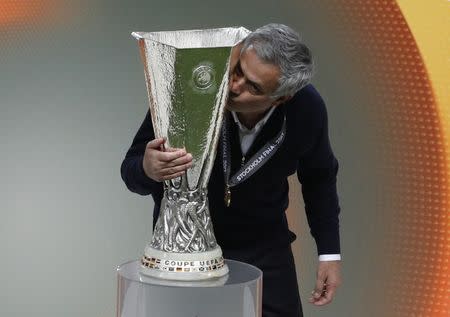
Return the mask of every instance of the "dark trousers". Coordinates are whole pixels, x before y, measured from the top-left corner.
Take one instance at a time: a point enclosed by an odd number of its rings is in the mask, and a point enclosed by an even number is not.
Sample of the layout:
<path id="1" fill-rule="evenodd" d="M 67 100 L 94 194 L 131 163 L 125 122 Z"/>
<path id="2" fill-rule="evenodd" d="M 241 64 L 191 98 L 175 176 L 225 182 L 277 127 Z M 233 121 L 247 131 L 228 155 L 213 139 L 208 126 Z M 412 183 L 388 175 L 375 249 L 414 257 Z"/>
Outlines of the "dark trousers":
<path id="1" fill-rule="evenodd" d="M 301 301 L 300 300 L 295 267 L 291 246 L 289 245 L 283 247 L 269 248 L 262 247 L 242 249 L 237 250 L 223 249 L 224 258 L 236 260 L 254 265 L 263 271 L 263 317 L 303 317 Z"/>

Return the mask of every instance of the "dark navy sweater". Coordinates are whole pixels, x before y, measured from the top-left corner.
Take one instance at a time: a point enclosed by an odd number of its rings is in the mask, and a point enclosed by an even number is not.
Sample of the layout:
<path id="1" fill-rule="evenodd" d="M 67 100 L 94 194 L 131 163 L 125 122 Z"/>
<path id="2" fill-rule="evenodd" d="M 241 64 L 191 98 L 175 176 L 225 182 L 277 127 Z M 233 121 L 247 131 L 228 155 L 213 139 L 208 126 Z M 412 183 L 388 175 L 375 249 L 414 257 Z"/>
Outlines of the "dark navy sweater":
<path id="1" fill-rule="evenodd" d="M 255 153 L 269 140 L 278 134 L 282 126 L 284 116 L 286 116 L 286 137 L 277 152 L 257 172 L 244 182 L 231 188 L 231 205 L 227 208 L 224 203 L 224 177 L 221 152 L 221 139 L 219 142 L 218 151 L 208 185 L 208 194 L 211 216 L 218 244 L 224 249 L 248 248 L 265 246 L 274 247 L 288 244 L 295 240 L 295 236 L 288 228 L 285 211 L 288 206 L 288 176 L 297 173 L 302 189 L 308 223 L 317 245 L 318 254 L 340 254 L 339 227 L 339 206 L 336 185 L 336 178 L 338 163 L 332 152 L 329 140 L 326 107 L 320 95 L 312 85 L 308 85 L 295 94 L 293 98 L 284 104 L 277 107 L 259 133 L 245 156 L 250 157 Z M 148 111 L 146 116 L 122 162 L 121 176 L 130 191 L 143 195 L 152 194 L 155 203 L 154 212 L 154 225 L 157 218 L 163 193 L 162 183 L 155 181 L 145 175 L 142 165 L 146 145 L 154 136 L 150 114 Z M 240 168 L 242 157 L 237 126 L 232 119 L 226 121 L 230 137 L 232 174 Z"/>

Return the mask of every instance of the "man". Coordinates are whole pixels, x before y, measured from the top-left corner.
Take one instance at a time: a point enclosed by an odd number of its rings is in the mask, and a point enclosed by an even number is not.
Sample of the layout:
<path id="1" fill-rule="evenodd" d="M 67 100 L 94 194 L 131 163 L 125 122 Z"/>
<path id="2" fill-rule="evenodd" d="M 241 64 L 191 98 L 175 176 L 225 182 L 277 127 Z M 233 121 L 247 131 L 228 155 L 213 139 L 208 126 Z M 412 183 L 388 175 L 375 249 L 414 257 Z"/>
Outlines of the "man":
<path id="1" fill-rule="evenodd" d="M 318 306 L 330 303 L 340 282 L 339 204 L 336 189 L 336 177 L 338 165 L 329 144 L 326 109 L 321 97 L 309 82 L 313 72 L 313 61 L 309 50 L 300 40 L 299 35 L 286 25 L 270 24 L 255 30 L 241 43 L 233 49 L 230 62 L 229 98 L 223 132 L 208 186 L 208 195 L 212 220 L 217 241 L 222 248 L 224 257 L 250 263 L 263 270 L 263 317 L 298 317 L 303 315 L 290 243 L 297 238 L 288 228 L 285 212 L 288 205 L 288 176 L 296 172 L 301 183 L 308 222 L 316 242 L 319 256 L 316 284 L 309 302 Z M 181 176 L 192 165 L 192 156 L 183 149 L 168 149 L 161 151 L 164 139 L 155 139 L 149 112 L 134 139 L 121 166 L 122 178 L 131 191 L 144 195 L 152 194 L 155 202 L 154 223 L 157 219 L 163 191 L 162 181 Z M 223 164 L 226 157 L 230 164 Z M 232 167 L 224 171 L 224 165 Z"/>

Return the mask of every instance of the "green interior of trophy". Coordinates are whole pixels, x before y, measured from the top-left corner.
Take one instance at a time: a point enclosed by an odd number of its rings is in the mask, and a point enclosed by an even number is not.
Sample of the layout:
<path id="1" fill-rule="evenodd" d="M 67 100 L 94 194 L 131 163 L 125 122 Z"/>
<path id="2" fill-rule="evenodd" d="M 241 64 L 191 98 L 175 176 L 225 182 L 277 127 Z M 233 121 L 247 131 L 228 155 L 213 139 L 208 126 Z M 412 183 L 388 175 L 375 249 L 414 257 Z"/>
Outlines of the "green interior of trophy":
<path id="1" fill-rule="evenodd" d="M 225 73 L 230 52 L 230 47 L 216 47 L 214 48 L 178 49 L 176 54 L 175 71 L 176 76 L 172 101 L 173 112 L 170 117 L 168 136 L 171 146 L 180 148 L 184 147 L 194 156 L 194 162 L 200 159 L 202 154 L 209 148 L 208 140 L 211 140 L 212 128 L 217 120 L 217 116 L 222 109 L 223 105 L 220 105 L 216 100 L 218 96 L 225 92 L 220 91 L 223 78 Z"/>

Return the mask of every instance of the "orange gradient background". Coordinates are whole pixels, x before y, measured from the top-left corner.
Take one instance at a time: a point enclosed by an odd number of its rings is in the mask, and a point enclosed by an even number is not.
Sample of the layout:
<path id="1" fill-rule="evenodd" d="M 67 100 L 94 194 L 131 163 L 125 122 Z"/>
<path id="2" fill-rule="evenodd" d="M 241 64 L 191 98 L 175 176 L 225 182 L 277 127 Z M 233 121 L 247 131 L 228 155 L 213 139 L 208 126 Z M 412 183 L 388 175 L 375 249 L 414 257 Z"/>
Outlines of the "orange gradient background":
<path id="1" fill-rule="evenodd" d="M 10 0 L 2 0 L 0 3 L 0 30 L 15 26 L 26 25 L 50 25 L 57 21 L 62 21 L 70 16 L 66 6 L 64 6 L 61 0 L 28 0 L 24 1 Z"/>
<path id="2" fill-rule="evenodd" d="M 371 289 L 370 279 L 380 280 L 385 293 L 382 308 L 383 316 L 450 317 L 450 94 L 450 58 L 450 1 L 373 1 L 339 0 L 339 1 L 317 1 L 317 6 L 326 13 L 332 26 L 345 46 L 348 53 L 366 74 L 365 84 L 374 99 L 365 101 L 370 107 L 371 126 L 376 130 L 375 145 L 378 155 L 380 177 L 386 180 L 377 205 L 381 215 L 383 210 L 390 210 L 391 214 L 385 215 L 386 227 L 379 237 L 383 252 L 380 262 L 384 267 L 383 276 L 370 276 L 366 288 Z M 299 206 L 291 206 L 289 212 L 291 225 L 299 222 L 295 219 Z M 343 264 L 352 266 L 345 259 L 345 243 L 343 249 Z M 298 196 L 298 189 L 294 186 L 291 195 Z M 294 231 L 301 231 L 293 225 Z M 355 186 L 355 196 L 359 192 Z M 345 217 L 345 208 L 341 216 Z M 299 262 L 300 255 L 296 253 Z"/>

